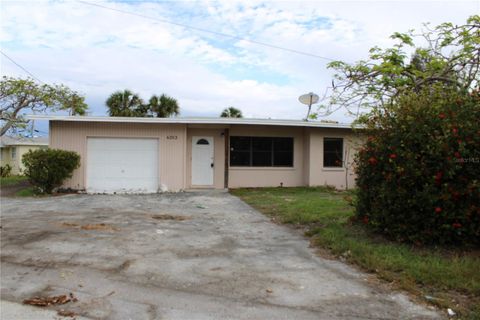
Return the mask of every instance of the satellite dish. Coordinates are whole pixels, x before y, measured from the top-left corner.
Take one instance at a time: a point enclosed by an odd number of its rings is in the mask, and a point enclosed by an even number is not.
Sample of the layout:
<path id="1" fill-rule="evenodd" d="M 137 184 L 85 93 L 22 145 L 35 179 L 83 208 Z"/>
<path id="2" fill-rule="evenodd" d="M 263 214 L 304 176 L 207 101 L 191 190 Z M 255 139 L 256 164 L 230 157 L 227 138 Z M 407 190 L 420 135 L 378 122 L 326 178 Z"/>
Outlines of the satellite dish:
<path id="1" fill-rule="evenodd" d="M 299 97 L 299 101 L 303 104 L 308 105 L 308 110 L 307 115 L 305 119 L 305 121 L 308 121 L 308 118 L 311 110 L 311 106 L 319 101 L 319 96 L 316 94 L 312 92 L 306 94 L 304 94 Z"/>
<path id="2" fill-rule="evenodd" d="M 310 93 L 302 95 L 299 97 L 299 101 L 303 104 L 307 105 L 311 105 L 316 103 L 319 101 L 319 97 L 318 95 L 313 93 L 314 92 L 310 92 Z"/>

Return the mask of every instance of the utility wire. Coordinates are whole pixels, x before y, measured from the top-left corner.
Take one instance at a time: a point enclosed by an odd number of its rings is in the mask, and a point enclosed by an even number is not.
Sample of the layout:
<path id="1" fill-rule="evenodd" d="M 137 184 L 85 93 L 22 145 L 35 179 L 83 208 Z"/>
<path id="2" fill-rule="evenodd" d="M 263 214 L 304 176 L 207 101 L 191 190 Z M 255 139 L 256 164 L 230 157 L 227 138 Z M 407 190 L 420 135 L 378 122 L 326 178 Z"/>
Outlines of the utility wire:
<path id="1" fill-rule="evenodd" d="M 98 7 L 104 9 L 135 16 L 159 22 L 179 26 L 185 28 L 207 33 L 213 34 L 219 36 L 243 41 L 275 49 L 282 50 L 288 52 L 311 57 L 331 61 L 335 61 L 335 59 L 330 58 L 314 54 L 280 46 L 268 43 L 255 40 L 248 39 L 238 36 L 219 32 L 197 27 L 192 26 L 181 23 L 175 22 L 169 20 L 158 18 L 153 17 L 141 14 L 128 11 L 105 6 L 100 4 L 90 2 L 81 0 L 75 0 L 78 2 L 87 5 Z"/>
<path id="2" fill-rule="evenodd" d="M 34 79 L 41 83 L 45 84 L 46 83 L 42 81 L 24 67 L 18 63 L 16 61 L 6 54 L 1 50 L 0 49 L 0 53 L 4 56 L 14 64 L 25 72 L 29 75 Z M 33 120 L 31 120 L 30 136 L 33 136 L 33 133 L 34 131 L 39 132 L 38 130 L 35 130 L 35 121 Z M 8 119 L 8 121 L 21 122 L 23 122 L 23 120 L 12 119 Z M 1 120 L 5 120 L 7 119 L 3 119 Z"/>
<path id="3" fill-rule="evenodd" d="M 39 79 L 33 74 L 21 65 L 18 63 L 13 59 L 6 54 L 1 50 L 0 49 L 0 53 L 4 56 L 14 64 L 25 72 L 29 75 L 36 80 L 41 83 L 45 83 Z"/>

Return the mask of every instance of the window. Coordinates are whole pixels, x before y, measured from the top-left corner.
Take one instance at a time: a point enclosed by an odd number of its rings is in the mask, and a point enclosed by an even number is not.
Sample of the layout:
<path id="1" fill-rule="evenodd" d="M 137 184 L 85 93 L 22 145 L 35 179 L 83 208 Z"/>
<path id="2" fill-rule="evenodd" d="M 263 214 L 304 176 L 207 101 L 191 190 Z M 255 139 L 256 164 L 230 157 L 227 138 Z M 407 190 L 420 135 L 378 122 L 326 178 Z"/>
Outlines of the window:
<path id="1" fill-rule="evenodd" d="M 232 136 L 230 140 L 230 166 L 250 166 L 251 156 L 251 137 L 234 137 Z"/>
<path id="2" fill-rule="evenodd" d="M 260 166 L 262 167 L 267 166 L 272 166 L 272 138 L 256 137 L 251 139 L 252 149 L 252 157 L 251 166 Z"/>
<path id="3" fill-rule="evenodd" d="M 324 152 L 323 167 L 343 167 L 343 138 L 324 138 Z"/>
<path id="4" fill-rule="evenodd" d="M 263 167 L 293 167 L 293 138 L 275 137 L 248 137 L 232 136 L 230 139 L 230 166 Z"/>
<path id="5" fill-rule="evenodd" d="M 12 147 L 11 153 L 11 157 L 12 159 L 16 159 L 16 155 L 17 153 L 16 147 Z"/>
<path id="6" fill-rule="evenodd" d="M 293 166 L 293 138 L 275 138 L 273 141 L 273 158 L 275 166 Z"/>
<path id="7" fill-rule="evenodd" d="M 199 145 L 209 145 L 209 142 L 205 139 L 199 139 L 196 144 Z"/>

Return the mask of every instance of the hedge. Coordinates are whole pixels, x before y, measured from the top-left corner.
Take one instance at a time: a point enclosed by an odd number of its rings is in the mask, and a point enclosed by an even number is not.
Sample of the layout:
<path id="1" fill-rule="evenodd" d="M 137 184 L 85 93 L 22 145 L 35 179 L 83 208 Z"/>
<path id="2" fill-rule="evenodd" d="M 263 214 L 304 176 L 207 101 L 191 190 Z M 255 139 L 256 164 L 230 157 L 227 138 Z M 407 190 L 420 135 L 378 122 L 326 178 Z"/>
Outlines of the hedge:
<path id="1" fill-rule="evenodd" d="M 22 160 L 25 167 L 24 173 L 28 178 L 31 184 L 41 193 L 46 193 L 51 194 L 55 188 L 60 187 L 65 179 L 70 178 L 74 170 L 80 166 L 80 156 L 75 152 L 56 149 L 40 149 L 38 150 L 30 151 L 23 155 Z"/>
<path id="2" fill-rule="evenodd" d="M 478 90 L 471 93 L 454 91 L 442 88 L 430 88 L 420 92 L 414 92 L 398 99 L 396 103 L 384 110 L 372 112 L 365 121 L 368 139 L 358 154 L 356 163 L 358 192 L 356 211 L 358 220 L 375 230 L 397 240 L 416 243 L 447 244 L 470 243 L 479 244 L 480 240 L 480 95 Z"/>

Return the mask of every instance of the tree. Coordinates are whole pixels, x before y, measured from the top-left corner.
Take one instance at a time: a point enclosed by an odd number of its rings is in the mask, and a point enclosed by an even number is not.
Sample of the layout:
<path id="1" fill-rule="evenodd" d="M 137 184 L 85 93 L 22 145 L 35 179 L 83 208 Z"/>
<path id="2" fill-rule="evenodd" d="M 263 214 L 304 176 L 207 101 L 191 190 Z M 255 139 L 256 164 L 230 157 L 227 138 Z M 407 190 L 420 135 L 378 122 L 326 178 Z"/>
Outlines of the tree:
<path id="1" fill-rule="evenodd" d="M 160 96 L 154 95 L 150 98 L 148 106 L 149 111 L 154 114 L 159 118 L 164 118 L 179 115 L 180 111 L 179 110 L 179 106 L 177 100 L 164 94 Z"/>
<path id="2" fill-rule="evenodd" d="M 242 111 L 234 107 L 230 107 L 225 109 L 224 109 L 221 114 L 220 117 L 225 118 L 243 118 Z"/>
<path id="3" fill-rule="evenodd" d="M 9 130 L 23 128 L 26 126 L 27 121 L 24 117 L 24 112 L 29 112 L 34 113 L 51 111 L 66 110 L 72 115 L 84 115 L 88 107 L 85 103 L 83 96 L 63 85 L 58 85 L 40 84 L 29 77 L 25 79 L 12 77 L 3 76 L 0 85 L 0 117 L 2 125 L 0 132 L 1 137 Z"/>
<path id="4" fill-rule="evenodd" d="M 357 187 L 356 215 L 358 219 L 375 231 L 397 240 L 421 244 L 479 243 L 480 235 L 480 166 L 479 136 L 480 110 L 480 16 L 472 16 L 461 26 L 444 23 L 419 35 L 410 32 L 405 34 L 396 33 L 391 37 L 398 42 L 390 49 L 370 49 L 370 60 L 351 65 L 341 62 L 334 62 L 330 66 L 337 70 L 336 80 L 340 83 L 334 87 L 329 108 L 342 106 L 358 115 L 363 108 L 370 110 L 358 118 L 357 122 L 362 125 L 361 131 L 367 138 L 356 159 Z M 414 42 L 420 36 L 425 46 L 416 46 Z M 411 53 L 411 58 L 407 58 L 407 48 Z"/>
<path id="5" fill-rule="evenodd" d="M 365 119 L 363 132 L 368 137 L 365 145 L 361 148 L 356 160 L 357 186 L 356 214 L 358 219 L 374 230 L 396 240 L 418 243 L 440 244 L 471 243 L 480 244 L 480 91 L 467 92 L 445 87 L 440 83 L 433 86 L 424 88 L 419 92 L 412 91 L 404 94 L 390 104 L 385 106 L 386 113 L 377 108 Z"/>
<path id="6" fill-rule="evenodd" d="M 445 23 L 431 29 L 427 23 L 423 32 L 418 34 L 412 30 L 406 33 L 395 33 L 390 37 L 397 42 L 393 47 L 385 49 L 377 47 L 370 49 L 369 60 L 359 62 L 352 64 L 340 61 L 336 61 L 329 64 L 329 68 L 334 69 L 336 73 L 332 82 L 330 98 L 328 104 L 319 108 L 320 115 L 327 115 L 343 107 L 351 114 L 358 116 L 364 110 L 370 110 L 374 108 L 382 108 L 405 93 L 419 92 L 424 88 L 436 84 L 461 90 L 470 90 L 479 86 L 480 44 L 480 15 L 475 15 L 470 17 L 464 25 L 457 26 L 450 23 Z"/>
<path id="7" fill-rule="evenodd" d="M 110 116 L 123 117 L 142 117 L 146 116 L 146 112 L 143 101 L 138 94 L 135 94 L 126 88 L 124 91 L 117 91 L 110 95 L 106 101 L 106 105 Z"/>

